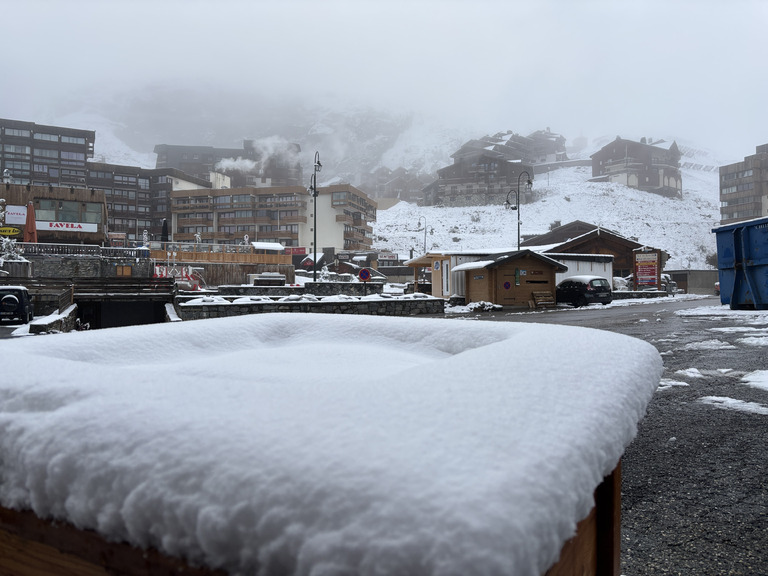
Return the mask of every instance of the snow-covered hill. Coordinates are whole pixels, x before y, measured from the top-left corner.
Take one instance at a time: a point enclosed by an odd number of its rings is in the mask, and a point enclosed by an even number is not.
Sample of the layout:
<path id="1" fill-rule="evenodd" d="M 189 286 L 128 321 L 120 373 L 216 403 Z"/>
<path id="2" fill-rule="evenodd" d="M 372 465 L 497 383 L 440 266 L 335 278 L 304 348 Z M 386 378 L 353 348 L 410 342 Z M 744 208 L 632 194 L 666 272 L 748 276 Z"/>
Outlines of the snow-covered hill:
<path id="1" fill-rule="evenodd" d="M 644 244 L 665 250 L 671 255 L 666 269 L 706 269 L 705 257 L 716 252 L 715 238 L 710 230 L 719 223 L 718 172 L 683 169 L 683 199 L 672 199 L 610 183 L 592 183 L 586 181 L 592 176 L 590 167 L 561 168 L 546 175 L 538 175 L 534 183 L 535 201 L 521 206 L 520 218 L 522 237 L 548 232 L 552 223 L 560 221 L 562 225 L 578 219 L 604 227 Z M 426 250 L 514 250 L 517 246 L 517 212 L 506 210 L 502 205 L 459 208 L 420 207 L 412 204 L 401 202 L 386 210 L 379 210 L 374 228 L 374 248 L 403 255 L 424 253 L 425 232 L 424 223 L 426 219 Z"/>

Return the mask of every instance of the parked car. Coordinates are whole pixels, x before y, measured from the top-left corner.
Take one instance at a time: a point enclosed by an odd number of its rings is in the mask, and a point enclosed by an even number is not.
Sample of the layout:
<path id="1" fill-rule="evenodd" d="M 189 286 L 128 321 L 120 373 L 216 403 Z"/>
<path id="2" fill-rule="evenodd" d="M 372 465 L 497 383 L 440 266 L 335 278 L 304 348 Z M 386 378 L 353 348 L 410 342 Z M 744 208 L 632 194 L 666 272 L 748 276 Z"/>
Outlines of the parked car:
<path id="1" fill-rule="evenodd" d="M 559 303 L 567 303 L 575 307 L 584 306 L 593 303 L 600 303 L 604 305 L 612 302 L 612 292 L 610 282 L 605 278 L 597 276 L 585 275 L 567 277 L 556 286 L 556 301 Z"/>
<path id="2" fill-rule="evenodd" d="M 33 304 L 30 298 L 27 288 L 22 286 L 0 286 L 0 321 L 5 320 L 18 320 L 26 324 L 34 318 L 34 313 Z"/>

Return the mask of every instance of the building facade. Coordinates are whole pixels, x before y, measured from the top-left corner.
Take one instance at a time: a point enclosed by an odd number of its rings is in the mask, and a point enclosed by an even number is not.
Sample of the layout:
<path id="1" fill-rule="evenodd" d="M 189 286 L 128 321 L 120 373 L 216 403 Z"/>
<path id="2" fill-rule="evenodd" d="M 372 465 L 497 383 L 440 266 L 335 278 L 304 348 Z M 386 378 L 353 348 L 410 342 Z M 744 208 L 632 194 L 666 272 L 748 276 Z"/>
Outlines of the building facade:
<path id="1" fill-rule="evenodd" d="M 720 205 L 720 224 L 723 225 L 768 216 L 768 144 L 756 146 L 756 154 L 745 157 L 743 161 L 725 166 L 719 167 Z"/>
<path id="2" fill-rule="evenodd" d="M 5 201 L 5 217 L 1 228 L 3 235 L 21 241 L 26 224 L 27 210 L 31 202 L 35 212 L 35 222 L 37 233 L 37 241 L 43 243 L 80 244 L 104 245 L 107 235 L 107 209 L 103 192 L 99 190 L 48 185 L 42 186 L 3 183 L 0 194 Z"/>
<path id="3" fill-rule="evenodd" d="M 303 173 L 299 158 L 301 150 L 299 144 L 287 143 L 280 146 L 266 147 L 256 145 L 253 140 L 244 140 L 243 148 L 219 148 L 208 146 L 189 146 L 160 144 L 155 146 L 154 151 L 157 155 L 156 168 L 174 168 L 199 179 L 207 180 L 211 172 L 223 173 L 231 178 L 232 187 L 295 186 L 303 185 Z"/>
<path id="4" fill-rule="evenodd" d="M 680 170 L 680 161 L 681 155 L 675 142 L 669 143 L 662 141 L 650 143 L 644 138 L 637 142 L 618 137 L 591 156 L 592 162 L 592 181 L 604 181 L 620 183 L 630 187 L 671 197 L 682 197 L 682 178 Z"/>
<path id="5" fill-rule="evenodd" d="M 42 125 L 23 121 L 0 119 L 0 171 L 15 184 L 27 184 L 41 186 L 86 187 L 87 161 L 94 156 L 95 131 Z"/>
<path id="6" fill-rule="evenodd" d="M 273 242 L 283 244 L 289 253 L 308 254 L 328 249 L 339 250 L 370 250 L 372 243 L 372 228 L 369 223 L 376 220 L 376 203 L 360 190 L 348 184 L 320 187 L 317 202 L 317 232 L 318 250 L 314 250 L 314 201 L 301 186 L 246 187 L 226 189 L 175 190 L 170 193 L 172 217 L 170 229 L 173 241 L 221 244 L 236 244 L 252 242 Z"/>
<path id="7" fill-rule="evenodd" d="M 145 230 L 150 240 L 159 240 L 162 232 L 163 220 L 171 221 L 170 192 L 175 189 L 198 189 L 212 186 L 210 179 L 202 180 L 172 168 L 152 169 L 96 162 L 88 162 L 86 175 L 87 186 L 103 192 L 107 204 L 109 231 L 113 234 L 123 234 L 127 243 L 142 241 Z"/>

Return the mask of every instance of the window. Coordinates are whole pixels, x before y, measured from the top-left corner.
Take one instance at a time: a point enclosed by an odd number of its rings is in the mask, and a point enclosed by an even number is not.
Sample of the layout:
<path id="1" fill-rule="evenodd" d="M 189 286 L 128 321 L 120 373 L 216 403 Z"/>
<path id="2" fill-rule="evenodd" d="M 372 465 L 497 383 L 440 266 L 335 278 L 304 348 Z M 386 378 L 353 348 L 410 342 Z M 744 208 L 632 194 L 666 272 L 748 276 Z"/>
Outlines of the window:
<path id="1" fill-rule="evenodd" d="M 135 186 L 137 183 L 137 178 L 134 176 L 119 175 L 115 175 L 114 180 L 116 184 L 131 185 Z M 61 156 L 63 157 L 64 152 Z"/>
<path id="2" fill-rule="evenodd" d="M 82 144 L 86 144 L 86 139 L 82 137 L 65 136 L 61 136 L 61 142 L 64 143 Z"/>
<path id="3" fill-rule="evenodd" d="M 34 139 L 49 141 L 58 142 L 59 139 L 58 135 L 53 134 L 39 133 L 35 133 L 33 136 Z"/>
<path id="4" fill-rule="evenodd" d="M 148 178 L 139 178 L 138 181 L 138 185 L 139 189 L 144 190 L 149 190 L 150 186 L 150 183 Z"/>
<path id="5" fill-rule="evenodd" d="M 30 130 L 15 129 L 11 128 L 6 128 L 5 131 L 6 136 L 31 137 L 30 136 Z"/>
<path id="6" fill-rule="evenodd" d="M 85 161 L 85 154 L 80 152 L 61 151 L 61 160 L 73 160 L 83 162 Z"/>
<path id="7" fill-rule="evenodd" d="M 56 204 L 54 200 L 50 199 L 41 199 L 36 210 L 36 219 L 42 221 L 56 221 Z"/>
<path id="8" fill-rule="evenodd" d="M 35 148 L 34 151 L 34 155 L 46 158 L 58 158 L 59 156 L 58 151 L 56 150 L 43 149 Z"/>
<path id="9" fill-rule="evenodd" d="M 7 144 L 3 146 L 3 150 L 7 153 L 19 154 L 24 155 L 29 155 L 31 149 L 29 146 L 11 145 Z"/>
<path id="10" fill-rule="evenodd" d="M 73 201 L 59 201 L 58 217 L 58 221 L 65 222 L 78 222 L 80 214 L 79 206 L 79 202 Z"/>
<path id="11" fill-rule="evenodd" d="M 91 170 L 90 172 L 89 170 L 89 176 L 90 178 L 99 179 L 106 179 L 111 180 L 112 178 L 112 173 L 108 172 L 100 171 L 95 171 Z"/>
<path id="12" fill-rule="evenodd" d="M 95 223 L 100 224 L 102 221 L 102 204 L 94 203 L 88 202 L 90 203 L 85 203 L 82 218 L 84 222 L 91 223 Z"/>

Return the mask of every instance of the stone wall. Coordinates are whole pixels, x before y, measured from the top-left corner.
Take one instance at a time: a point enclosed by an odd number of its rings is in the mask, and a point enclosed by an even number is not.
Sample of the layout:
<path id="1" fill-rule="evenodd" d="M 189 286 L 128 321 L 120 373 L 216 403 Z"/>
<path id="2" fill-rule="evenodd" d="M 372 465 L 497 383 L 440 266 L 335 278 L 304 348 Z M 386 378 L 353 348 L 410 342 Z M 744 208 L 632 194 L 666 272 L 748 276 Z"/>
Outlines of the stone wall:
<path id="1" fill-rule="evenodd" d="M 387 316 L 407 316 L 444 314 L 445 300 L 438 298 L 417 298 L 413 299 L 383 298 L 382 299 L 335 302 L 281 302 L 275 301 L 271 303 L 226 304 L 213 302 L 209 305 L 203 304 L 183 305 L 183 299 L 177 299 L 175 306 L 178 316 L 184 320 L 192 320 L 243 315 L 250 314 L 285 312 L 376 315 Z"/>
<path id="2" fill-rule="evenodd" d="M 75 330 L 78 307 L 74 304 L 69 307 L 61 314 L 53 315 L 31 321 L 29 324 L 29 334 L 40 334 L 60 332 L 69 332 Z"/>
<path id="3" fill-rule="evenodd" d="M 95 255 L 35 255 L 26 256 L 32 263 L 35 277 L 42 278 L 60 278 L 64 279 L 81 278 L 112 278 L 125 274 L 126 268 L 130 267 L 130 276 L 141 278 L 151 278 L 154 272 L 152 262 L 145 258 L 105 258 Z"/>
<path id="4" fill-rule="evenodd" d="M 339 295 L 353 296 L 357 297 L 383 293 L 384 284 L 379 282 L 370 282 L 366 283 L 358 282 L 307 282 L 302 286 L 298 285 L 292 286 L 262 286 L 236 285 L 218 286 L 218 295 L 228 295 L 249 296 L 253 295 L 266 296 L 284 296 L 298 294 L 310 294 L 320 297 Z"/>

